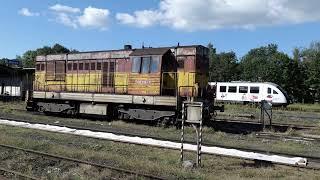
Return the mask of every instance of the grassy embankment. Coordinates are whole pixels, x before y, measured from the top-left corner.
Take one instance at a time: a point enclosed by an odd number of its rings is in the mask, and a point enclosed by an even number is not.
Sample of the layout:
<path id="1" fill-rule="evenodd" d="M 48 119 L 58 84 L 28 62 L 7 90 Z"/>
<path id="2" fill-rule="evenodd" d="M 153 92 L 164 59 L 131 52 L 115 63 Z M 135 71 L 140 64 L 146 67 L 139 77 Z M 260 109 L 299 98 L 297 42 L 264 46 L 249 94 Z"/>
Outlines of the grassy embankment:
<path id="1" fill-rule="evenodd" d="M 320 172 L 311 170 L 301 169 L 283 166 L 258 166 L 252 162 L 238 159 L 215 156 L 204 155 L 203 160 L 203 167 L 199 169 L 187 170 L 180 167 L 179 158 L 179 151 L 161 149 L 143 146 L 118 143 L 76 136 L 38 131 L 27 129 L 17 128 L 6 126 L 0 126 L 0 143 L 7 144 L 70 157 L 83 160 L 93 161 L 99 163 L 133 170 L 145 173 L 176 179 L 181 179 L 185 178 L 192 179 L 288 179 L 315 179 L 320 178 Z M 7 167 L 31 175 L 44 177 L 50 179 L 100 179 L 111 174 L 108 170 L 99 171 L 91 166 L 83 165 L 77 166 L 71 163 L 60 161 L 54 161 L 16 151 L 8 150 L 1 148 L 0 155 L 0 167 Z M 195 160 L 195 154 L 187 153 L 187 159 Z"/>
<path id="2" fill-rule="evenodd" d="M 121 121 L 97 121 L 90 120 L 55 117 L 50 116 L 34 115 L 24 111 L 11 110 L 14 109 L 24 108 L 22 103 L 15 104 L 2 104 L 2 108 L 0 110 L 0 116 L 23 118 L 31 119 L 36 122 L 45 123 L 55 123 L 58 125 L 71 125 L 82 126 L 101 129 L 112 129 L 149 136 L 173 139 L 180 140 L 180 131 L 174 127 L 166 128 L 156 127 L 148 125 Z M 320 144 L 300 141 L 278 141 L 259 139 L 253 134 L 246 135 L 238 134 L 230 134 L 218 131 L 216 131 L 212 128 L 205 127 L 203 130 L 204 143 L 210 143 L 218 145 L 237 147 L 250 148 L 287 153 L 291 153 L 315 156 L 320 156 Z M 186 128 L 186 139 L 195 142 L 195 131 L 191 128 Z M 283 135 L 291 135 L 289 134 L 299 135 L 300 132 L 290 131 Z"/>

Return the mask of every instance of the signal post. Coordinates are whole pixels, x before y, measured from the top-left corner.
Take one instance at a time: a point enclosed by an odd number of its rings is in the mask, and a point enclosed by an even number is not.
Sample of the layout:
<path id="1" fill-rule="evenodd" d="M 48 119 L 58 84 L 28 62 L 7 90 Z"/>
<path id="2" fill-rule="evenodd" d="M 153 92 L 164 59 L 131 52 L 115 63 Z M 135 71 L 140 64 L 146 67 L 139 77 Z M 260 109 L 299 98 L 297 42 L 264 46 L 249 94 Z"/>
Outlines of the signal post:
<path id="1" fill-rule="evenodd" d="M 184 143 L 184 134 L 185 124 L 187 123 L 192 125 L 196 132 L 197 142 L 197 154 L 196 165 L 197 167 L 201 167 L 201 155 L 202 135 L 202 129 L 203 121 L 202 123 L 203 118 L 202 116 L 203 106 L 203 102 L 198 102 L 186 101 L 182 103 L 182 119 L 181 138 L 181 154 L 180 159 L 182 164 L 184 160 L 184 147 L 183 149 Z"/>

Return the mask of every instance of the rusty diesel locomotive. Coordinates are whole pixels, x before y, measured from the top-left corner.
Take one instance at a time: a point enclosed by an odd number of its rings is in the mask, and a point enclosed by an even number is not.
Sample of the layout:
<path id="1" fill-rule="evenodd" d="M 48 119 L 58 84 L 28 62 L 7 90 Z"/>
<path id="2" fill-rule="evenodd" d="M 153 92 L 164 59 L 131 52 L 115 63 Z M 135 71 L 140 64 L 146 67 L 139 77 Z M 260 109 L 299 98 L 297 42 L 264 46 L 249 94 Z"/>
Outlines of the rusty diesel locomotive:
<path id="1" fill-rule="evenodd" d="M 208 69 L 209 67 L 208 48 L 200 45 L 168 47 L 132 49 L 130 45 L 126 45 L 124 49 L 94 52 L 87 52 L 40 56 L 36 56 L 36 68 L 34 82 L 34 90 L 32 96 L 27 105 L 27 109 L 44 112 L 64 113 L 72 115 L 81 114 L 89 114 L 128 119 L 153 120 L 175 119 L 181 115 L 181 103 L 186 100 L 198 100 L 207 103 L 207 114 L 209 114 L 209 108 L 212 96 L 207 86 L 208 82 Z"/>

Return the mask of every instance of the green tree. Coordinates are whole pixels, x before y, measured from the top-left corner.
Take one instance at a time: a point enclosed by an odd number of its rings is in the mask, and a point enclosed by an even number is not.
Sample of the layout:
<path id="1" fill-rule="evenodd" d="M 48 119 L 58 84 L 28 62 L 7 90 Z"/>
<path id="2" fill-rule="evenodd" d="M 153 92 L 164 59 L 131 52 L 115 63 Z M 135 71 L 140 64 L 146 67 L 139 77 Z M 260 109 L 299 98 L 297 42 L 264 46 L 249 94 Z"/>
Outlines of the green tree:
<path id="1" fill-rule="evenodd" d="M 25 67 L 34 67 L 35 65 L 35 59 L 37 55 L 37 52 L 32 50 L 28 50 L 30 51 L 26 51 L 21 57 L 17 57 L 18 60 L 19 58 L 22 62 L 22 66 Z"/>
<path id="2" fill-rule="evenodd" d="M 3 59 L 0 59 L 0 65 L 6 65 L 6 62 L 10 59 L 5 58 L 1 58 Z"/>
<path id="3" fill-rule="evenodd" d="M 302 101 L 305 89 L 304 83 L 304 71 L 303 67 L 299 61 L 298 52 L 296 49 L 294 53 L 296 57 L 295 59 L 290 58 L 288 55 L 282 52 L 278 51 L 278 46 L 275 44 L 271 44 L 253 49 L 248 52 L 242 59 L 240 63 L 241 75 L 241 80 L 264 82 L 272 82 L 277 84 L 284 88 L 292 98 Z"/>
<path id="4" fill-rule="evenodd" d="M 17 59 L 21 60 L 23 65 L 23 67 L 33 67 L 35 66 L 35 62 L 36 56 L 41 55 L 55 54 L 64 53 L 70 53 L 70 50 L 63 46 L 59 44 L 56 44 L 51 47 L 47 46 L 42 47 L 35 50 L 31 50 L 27 51 L 21 56 L 17 56 Z M 73 52 L 77 52 L 76 50 L 72 50 Z"/>
<path id="5" fill-rule="evenodd" d="M 218 82 L 218 81 L 222 82 L 226 82 L 239 79 L 238 78 L 238 66 L 236 54 L 233 52 L 224 52 L 217 54 L 215 49 L 212 44 L 207 45 L 209 49 L 210 69 L 210 75 L 209 80 L 213 82 Z"/>
<path id="6" fill-rule="evenodd" d="M 320 99 L 320 42 L 314 42 L 312 43 L 311 43 L 309 48 L 304 48 L 306 49 L 301 50 L 300 55 L 302 58 L 303 65 L 304 65 L 306 69 L 306 73 L 307 77 L 305 83 L 308 88 L 309 95 L 308 93 L 307 96 L 311 97 L 312 101 Z"/>

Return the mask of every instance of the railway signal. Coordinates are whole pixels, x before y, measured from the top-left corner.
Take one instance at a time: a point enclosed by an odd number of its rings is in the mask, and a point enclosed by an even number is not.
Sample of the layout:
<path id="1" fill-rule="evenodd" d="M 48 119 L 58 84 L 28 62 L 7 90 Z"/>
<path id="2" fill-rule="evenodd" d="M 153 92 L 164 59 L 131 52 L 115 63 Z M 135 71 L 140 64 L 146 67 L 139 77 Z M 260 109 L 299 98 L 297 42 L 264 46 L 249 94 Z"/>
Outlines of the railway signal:
<path id="1" fill-rule="evenodd" d="M 197 144 L 197 154 L 196 165 L 197 167 L 201 167 L 201 155 L 202 135 L 202 124 L 203 119 L 202 115 L 203 107 L 203 103 L 201 102 L 186 101 L 182 103 L 182 117 L 181 146 L 181 154 L 180 159 L 183 164 L 184 160 L 184 147 L 183 149 L 184 143 L 184 129 L 185 123 L 188 123 L 192 125 L 196 132 Z"/>
<path id="2" fill-rule="evenodd" d="M 272 128 L 272 104 L 269 102 L 265 100 L 262 100 L 261 103 L 260 107 L 261 111 L 260 117 L 260 121 L 262 124 L 264 130 L 266 126 L 266 124 L 265 116 L 266 114 L 269 121 L 270 128 Z"/>

